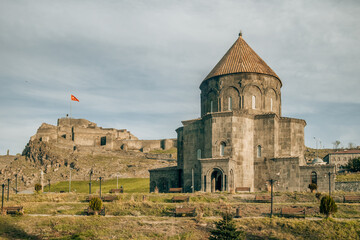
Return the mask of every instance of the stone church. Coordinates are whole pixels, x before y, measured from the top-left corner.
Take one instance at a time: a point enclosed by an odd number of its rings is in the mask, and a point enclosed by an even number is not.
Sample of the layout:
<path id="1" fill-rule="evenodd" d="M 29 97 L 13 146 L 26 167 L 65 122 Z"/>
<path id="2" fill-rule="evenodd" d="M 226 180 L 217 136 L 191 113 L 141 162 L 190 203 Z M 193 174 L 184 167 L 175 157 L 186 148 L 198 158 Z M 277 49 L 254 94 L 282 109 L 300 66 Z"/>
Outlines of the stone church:
<path id="1" fill-rule="evenodd" d="M 178 165 L 173 167 L 150 170 L 150 191 L 154 191 L 156 186 L 160 192 L 166 192 L 173 187 L 182 187 L 184 192 L 201 191 L 207 192 L 224 191 L 231 191 L 240 187 L 250 188 L 250 191 L 260 191 L 269 189 L 269 180 L 273 178 L 277 182 L 275 186 L 276 191 L 307 191 L 309 183 L 317 183 L 319 191 L 327 191 L 331 187 L 334 191 L 334 165 L 307 165 L 304 158 L 305 145 L 304 140 L 304 128 L 306 124 L 305 120 L 286 117 L 281 116 L 281 92 L 282 82 L 277 74 L 265 63 L 245 41 L 240 33 L 238 38 L 222 58 L 200 84 L 201 96 L 201 117 L 196 119 L 182 121 L 183 126 L 177 129 Z"/>

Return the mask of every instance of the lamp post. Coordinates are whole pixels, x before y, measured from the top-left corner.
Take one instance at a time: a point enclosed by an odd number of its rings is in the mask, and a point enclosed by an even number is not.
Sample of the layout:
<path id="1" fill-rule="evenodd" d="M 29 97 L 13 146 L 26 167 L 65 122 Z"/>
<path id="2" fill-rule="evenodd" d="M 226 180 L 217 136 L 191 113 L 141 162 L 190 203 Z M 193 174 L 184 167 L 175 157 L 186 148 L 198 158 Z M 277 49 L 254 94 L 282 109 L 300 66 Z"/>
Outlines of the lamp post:
<path id="1" fill-rule="evenodd" d="M 4 192 L 5 184 L 2 184 L 2 205 L 1 210 L 3 210 L 4 202 Z"/>
<path id="2" fill-rule="evenodd" d="M 91 195 L 91 177 L 93 173 L 93 169 L 91 169 L 89 174 L 90 178 L 89 183 L 89 195 Z"/>
<path id="3" fill-rule="evenodd" d="M 278 181 L 274 179 L 269 179 L 268 181 L 270 182 L 271 188 L 271 207 L 270 218 L 272 218 L 273 214 L 273 184 Z"/>
<path id="4" fill-rule="evenodd" d="M 48 179 L 49 192 L 50 194 L 51 187 L 50 183 L 50 179 Z"/>
<path id="5" fill-rule="evenodd" d="M 331 196 L 331 174 L 333 173 L 329 172 L 328 171 L 329 183 L 329 196 Z"/>
<path id="6" fill-rule="evenodd" d="M 7 194 L 7 201 L 9 201 L 9 197 L 10 183 L 10 178 L 7 179 L 8 183 Z"/>
<path id="7" fill-rule="evenodd" d="M 18 193 L 17 184 L 17 180 L 18 174 L 15 174 L 15 185 L 16 183 L 15 190 L 16 195 Z"/>
<path id="8" fill-rule="evenodd" d="M 101 182 L 103 178 L 104 177 L 99 177 L 100 183 L 100 200 L 101 198 Z"/>

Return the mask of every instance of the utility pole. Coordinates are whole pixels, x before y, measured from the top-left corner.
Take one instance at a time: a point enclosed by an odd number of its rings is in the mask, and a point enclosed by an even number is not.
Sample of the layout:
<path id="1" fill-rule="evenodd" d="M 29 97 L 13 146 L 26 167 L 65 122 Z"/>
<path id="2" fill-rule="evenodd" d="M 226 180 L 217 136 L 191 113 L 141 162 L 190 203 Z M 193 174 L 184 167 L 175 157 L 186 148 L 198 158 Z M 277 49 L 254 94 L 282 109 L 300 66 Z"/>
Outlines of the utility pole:
<path id="1" fill-rule="evenodd" d="M 5 184 L 2 184 L 2 205 L 1 210 L 3 210 L 4 202 L 4 192 Z"/>
<path id="2" fill-rule="evenodd" d="M 10 178 L 7 179 L 8 183 L 7 194 L 7 201 L 9 201 L 9 197 L 10 183 Z"/>
<path id="3" fill-rule="evenodd" d="M 48 179 L 48 184 L 49 188 L 48 192 L 50 193 L 51 188 L 50 183 L 50 179 Z"/>
<path id="4" fill-rule="evenodd" d="M 101 198 L 101 182 L 103 178 L 104 177 L 99 177 L 100 181 L 100 200 Z"/>
<path id="5" fill-rule="evenodd" d="M 91 169 L 90 172 L 89 177 L 90 175 L 89 188 L 89 195 L 91 195 L 91 177 L 93 173 L 93 169 Z"/>
<path id="6" fill-rule="evenodd" d="M 16 173 L 15 176 L 16 180 L 15 178 L 16 182 L 15 180 L 16 185 L 15 189 L 16 195 L 18 193 L 17 184 L 17 179 L 18 175 Z"/>

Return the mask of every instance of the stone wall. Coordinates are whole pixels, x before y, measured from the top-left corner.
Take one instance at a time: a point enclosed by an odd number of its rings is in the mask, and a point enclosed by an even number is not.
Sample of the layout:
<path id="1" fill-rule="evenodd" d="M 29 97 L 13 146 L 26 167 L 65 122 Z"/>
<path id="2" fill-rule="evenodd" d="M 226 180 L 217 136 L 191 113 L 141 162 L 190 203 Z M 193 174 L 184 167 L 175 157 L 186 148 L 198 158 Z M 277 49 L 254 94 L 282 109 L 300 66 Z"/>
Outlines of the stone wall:
<path id="1" fill-rule="evenodd" d="M 179 170 L 175 167 L 166 167 L 168 168 L 153 169 L 149 170 L 150 174 L 150 181 L 151 179 L 150 186 L 150 192 L 154 192 L 156 186 L 158 188 L 159 192 L 163 193 L 169 191 L 169 188 L 181 187 L 181 185 L 179 182 Z"/>
<path id="2" fill-rule="evenodd" d="M 315 172 L 317 177 L 317 183 L 318 189 L 316 189 L 320 192 L 328 192 L 329 190 L 329 177 L 328 173 L 330 172 L 331 173 L 330 178 L 331 190 L 334 191 L 335 189 L 335 166 L 333 165 L 310 165 L 308 166 L 300 166 L 300 178 L 301 176 L 300 189 L 302 191 L 309 191 L 308 187 L 311 182 L 312 176 L 312 172 Z"/>
<path id="3" fill-rule="evenodd" d="M 337 191 L 354 192 L 360 192 L 360 181 L 355 181 L 351 182 L 336 182 L 335 185 L 335 190 Z"/>

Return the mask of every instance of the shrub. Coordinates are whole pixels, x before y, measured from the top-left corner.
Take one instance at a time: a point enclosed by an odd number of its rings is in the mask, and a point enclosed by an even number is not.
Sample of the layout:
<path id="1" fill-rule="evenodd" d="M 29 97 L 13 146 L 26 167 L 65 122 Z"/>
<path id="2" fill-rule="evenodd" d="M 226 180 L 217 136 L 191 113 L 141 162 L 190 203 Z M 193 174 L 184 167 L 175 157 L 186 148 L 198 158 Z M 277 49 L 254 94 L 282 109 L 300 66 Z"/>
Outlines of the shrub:
<path id="1" fill-rule="evenodd" d="M 315 190 L 317 190 L 317 185 L 315 183 L 311 183 L 311 185 L 310 183 L 308 187 L 311 191 L 312 192 Z"/>
<path id="2" fill-rule="evenodd" d="M 41 192 L 42 186 L 42 185 L 38 183 L 36 184 L 35 185 L 35 190 L 38 194 L 40 190 Z"/>
<path id="3" fill-rule="evenodd" d="M 92 198 L 89 203 L 90 210 L 91 208 L 94 211 L 100 211 L 102 207 L 103 204 L 101 199 L 98 197 L 94 197 L 96 198 Z"/>
<path id="4" fill-rule="evenodd" d="M 320 213 L 325 214 L 327 218 L 333 213 L 336 213 L 337 211 L 337 206 L 334 200 L 329 196 L 325 196 L 321 199 L 320 206 Z"/>
<path id="5" fill-rule="evenodd" d="M 322 194 L 318 192 L 315 194 L 316 198 L 320 200 L 321 195 Z"/>
<path id="6" fill-rule="evenodd" d="M 360 170 L 360 158 L 355 159 L 349 160 L 347 165 L 346 166 L 347 169 L 353 172 L 359 172 Z"/>
<path id="7" fill-rule="evenodd" d="M 211 235 L 210 234 L 209 240 L 217 240 L 234 239 L 236 240 L 245 239 L 245 235 L 243 231 L 238 231 L 233 220 L 233 218 L 231 214 L 227 213 L 223 215 L 223 219 L 215 223 L 216 227 L 216 228 L 210 231 Z"/>

